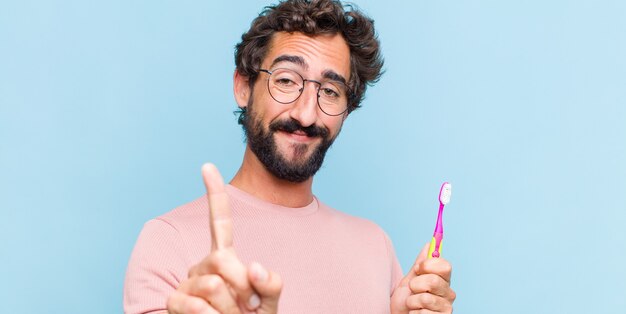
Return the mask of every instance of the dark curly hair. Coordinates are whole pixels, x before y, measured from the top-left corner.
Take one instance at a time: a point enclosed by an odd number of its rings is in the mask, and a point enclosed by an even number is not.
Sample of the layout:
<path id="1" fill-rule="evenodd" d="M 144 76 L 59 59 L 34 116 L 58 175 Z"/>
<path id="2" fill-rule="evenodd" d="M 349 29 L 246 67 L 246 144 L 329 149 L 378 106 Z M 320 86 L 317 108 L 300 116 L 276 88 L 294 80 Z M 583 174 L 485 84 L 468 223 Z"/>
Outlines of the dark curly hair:
<path id="1" fill-rule="evenodd" d="M 333 0 L 285 0 L 274 6 L 267 6 L 252 23 L 250 29 L 242 35 L 242 41 L 236 45 L 235 56 L 236 69 L 239 74 L 246 76 L 250 79 L 250 85 L 254 84 L 259 73 L 260 66 L 268 51 L 273 34 L 277 32 L 300 32 L 307 35 L 330 34 L 341 34 L 348 44 L 350 51 L 350 76 L 348 84 L 352 91 L 348 106 L 348 113 L 359 107 L 364 95 L 367 86 L 377 82 L 382 74 L 383 60 L 380 50 L 380 44 L 374 29 L 374 21 L 358 10 L 355 6 L 350 4 L 344 5 L 339 1 Z M 240 116 L 240 123 L 244 117 Z M 245 110 L 239 113 L 245 114 Z"/>

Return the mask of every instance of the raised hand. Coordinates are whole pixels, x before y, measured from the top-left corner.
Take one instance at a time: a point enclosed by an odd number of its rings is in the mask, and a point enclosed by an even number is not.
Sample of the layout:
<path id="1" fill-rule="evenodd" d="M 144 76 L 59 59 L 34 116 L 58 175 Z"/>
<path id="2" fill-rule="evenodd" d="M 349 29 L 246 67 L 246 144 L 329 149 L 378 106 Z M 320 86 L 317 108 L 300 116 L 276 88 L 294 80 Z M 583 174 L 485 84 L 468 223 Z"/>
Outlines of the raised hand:
<path id="1" fill-rule="evenodd" d="M 452 304 L 456 298 L 456 294 L 450 287 L 451 272 L 452 270 L 450 263 L 442 258 L 437 258 L 427 259 L 429 244 L 426 244 L 418 256 L 414 264 L 409 272 L 401 281 L 399 285 L 394 292 L 391 299 L 391 314 L 401 314 L 452 313 Z"/>
<path id="2" fill-rule="evenodd" d="M 210 254 L 199 263 L 190 269 L 188 277 L 169 298 L 167 305 L 169 312 L 178 314 L 187 313 L 244 313 L 248 311 L 253 311 L 260 314 L 269 314 L 276 313 L 280 294 L 282 287 L 282 281 L 278 275 L 267 270 L 257 263 L 252 263 L 248 268 L 237 258 L 233 245 L 233 224 L 231 216 L 229 200 L 225 190 L 223 180 L 217 168 L 211 164 L 205 164 L 202 168 L 202 173 L 207 192 L 209 207 L 209 222 L 212 242 Z"/>

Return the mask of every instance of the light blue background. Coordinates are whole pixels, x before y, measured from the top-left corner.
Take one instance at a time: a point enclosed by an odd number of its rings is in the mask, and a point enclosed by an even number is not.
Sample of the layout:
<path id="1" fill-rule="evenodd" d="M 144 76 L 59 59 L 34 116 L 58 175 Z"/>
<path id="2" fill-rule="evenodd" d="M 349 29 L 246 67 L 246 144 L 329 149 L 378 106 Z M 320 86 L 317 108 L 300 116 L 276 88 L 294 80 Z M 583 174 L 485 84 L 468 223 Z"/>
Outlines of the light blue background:
<path id="1" fill-rule="evenodd" d="M 318 196 L 333 207 L 376 221 L 390 234 L 404 269 L 408 269 L 421 246 L 430 239 L 435 224 L 438 188 L 445 179 L 454 184 L 454 194 L 445 214 L 446 240 L 443 254 L 454 264 L 453 288 L 458 292 L 455 313 L 614 313 L 624 311 L 626 299 L 626 1 L 376 1 L 357 1 L 376 21 L 388 69 L 380 83 L 370 89 L 362 108 L 349 117 L 313 187 Z M 244 147 L 242 131 L 236 122 L 232 92 L 233 46 L 267 1 L 2 1 L 0 5 L 0 179 L 1 309 L 8 313 L 120 313 L 125 266 L 143 222 L 203 194 L 199 168 L 204 161 L 216 162 L 226 178 L 232 177 L 240 163 Z"/>

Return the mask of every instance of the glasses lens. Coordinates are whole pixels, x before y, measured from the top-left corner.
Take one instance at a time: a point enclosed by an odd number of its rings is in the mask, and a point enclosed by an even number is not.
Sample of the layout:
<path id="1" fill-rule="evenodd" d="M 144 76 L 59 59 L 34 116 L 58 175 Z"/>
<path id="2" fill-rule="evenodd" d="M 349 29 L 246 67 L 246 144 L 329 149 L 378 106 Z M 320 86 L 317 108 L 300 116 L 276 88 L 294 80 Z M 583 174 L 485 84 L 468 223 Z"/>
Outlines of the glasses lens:
<path id="1" fill-rule="evenodd" d="M 338 115 L 342 113 L 347 109 L 348 97 L 348 89 L 346 85 L 341 82 L 335 81 L 331 81 L 329 82 L 323 83 L 320 87 L 318 94 L 319 96 L 318 100 L 321 108 L 326 114 L 333 115 Z"/>
<path id="2" fill-rule="evenodd" d="M 303 79 L 300 75 L 293 71 L 285 69 L 276 69 L 270 76 L 269 87 L 271 95 L 278 101 L 282 103 L 289 103 L 295 101 L 299 96 L 301 92 L 303 84 Z"/>

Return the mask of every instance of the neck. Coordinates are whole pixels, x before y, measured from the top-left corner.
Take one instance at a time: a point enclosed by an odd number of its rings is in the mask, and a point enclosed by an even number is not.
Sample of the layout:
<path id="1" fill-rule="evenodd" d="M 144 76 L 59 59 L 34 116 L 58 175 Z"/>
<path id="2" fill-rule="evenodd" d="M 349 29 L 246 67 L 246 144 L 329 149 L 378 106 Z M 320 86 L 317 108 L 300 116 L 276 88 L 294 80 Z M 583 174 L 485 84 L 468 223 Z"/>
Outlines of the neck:
<path id="1" fill-rule="evenodd" d="M 278 178 L 268 171 L 247 145 L 244 155 L 242 165 L 231 181 L 230 184 L 258 198 L 271 203 L 287 207 L 303 207 L 309 204 L 313 201 L 312 187 L 313 177 L 299 183 L 290 182 Z"/>

